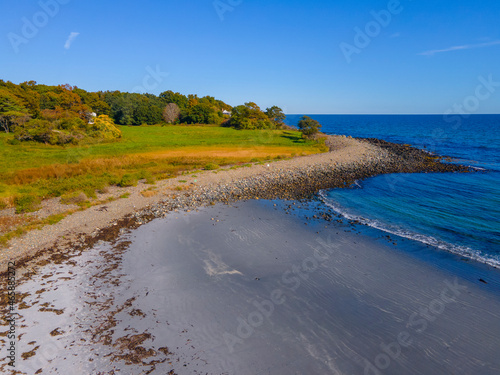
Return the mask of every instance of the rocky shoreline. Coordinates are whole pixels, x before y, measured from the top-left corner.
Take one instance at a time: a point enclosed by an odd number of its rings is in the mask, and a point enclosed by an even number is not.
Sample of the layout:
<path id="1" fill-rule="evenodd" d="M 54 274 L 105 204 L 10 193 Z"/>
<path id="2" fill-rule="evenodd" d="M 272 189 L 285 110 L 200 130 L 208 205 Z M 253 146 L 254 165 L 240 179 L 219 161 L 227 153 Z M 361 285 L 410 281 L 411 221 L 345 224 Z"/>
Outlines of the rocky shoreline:
<path id="1" fill-rule="evenodd" d="M 274 199 L 297 200 L 309 198 L 322 189 L 347 187 L 357 180 L 383 174 L 400 173 L 471 172 L 470 168 L 462 165 L 442 163 L 442 157 L 430 155 L 426 152 L 410 146 L 405 146 L 373 139 L 361 140 L 382 148 L 385 153 L 377 157 L 358 163 L 346 165 L 333 166 L 327 163 L 311 165 L 304 168 L 281 170 L 251 177 L 240 181 L 236 181 L 229 185 L 223 185 L 202 187 L 199 191 L 179 197 L 167 203 L 160 203 L 146 211 L 152 215 L 157 216 L 176 209 L 186 209 L 209 203 L 227 203 L 239 200 L 258 199 Z M 141 213 L 135 215 L 140 218 Z"/>
<path id="2" fill-rule="evenodd" d="M 197 179 L 192 180 L 185 190 L 172 192 L 171 187 L 163 197 L 157 196 L 148 201 L 141 197 L 134 197 L 91 208 L 71 215 L 74 219 L 72 224 L 65 219 L 51 228 L 51 233 L 44 234 L 46 228 L 36 234 L 28 233 L 33 238 L 14 240 L 8 249 L 0 250 L 3 255 L 0 264 L 0 272 L 5 272 L 7 261 L 15 260 L 19 266 L 35 258 L 49 258 L 48 261 L 55 261 L 64 254 L 89 247 L 101 240 L 113 241 L 123 232 L 124 228 L 134 228 L 155 218 L 165 216 L 168 212 L 194 209 L 201 206 L 219 203 L 231 203 L 239 200 L 260 199 L 274 199 L 297 200 L 309 198 L 322 189 L 342 187 L 346 187 L 358 180 L 381 174 L 431 172 L 470 172 L 471 168 L 461 165 L 444 163 L 443 158 L 407 145 L 400 145 L 376 139 L 357 139 L 341 136 L 330 136 L 327 142 L 331 152 L 275 162 L 265 165 L 254 165 L 249 168 L 229 169 L 222 170 L 215 173 L 207 171 L 198 173 Z M 171 181 L 157 183 L 160 189 L 172 185 Z M 98 220 L 96 211 L 108 213 Z M 126 208 L 118 206 L 125 201 L 130 201 Z M 113 205 L 118 205 L 114 211 L 107 208 Z M 44 237 L 42 241 L 35 236 Z"/>

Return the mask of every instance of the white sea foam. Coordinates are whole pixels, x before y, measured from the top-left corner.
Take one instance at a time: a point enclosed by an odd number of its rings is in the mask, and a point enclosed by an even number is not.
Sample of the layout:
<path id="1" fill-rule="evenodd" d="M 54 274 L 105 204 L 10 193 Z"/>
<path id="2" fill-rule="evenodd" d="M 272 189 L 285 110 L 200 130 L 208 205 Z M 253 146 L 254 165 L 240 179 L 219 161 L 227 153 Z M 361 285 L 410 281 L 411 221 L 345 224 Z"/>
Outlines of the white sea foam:
<path id="1" fill-rule="evenodd" d="M 460 246 L 451 244 L 437 239 L 433 237 L 417 233 L 400 228 L 388 225 L 377 220 L 370 219 L 350 213 L 344 208 L 331 199 L 327 197 L 325 191 L 320 191 L 319 195 L 325 205 L 326 205 L 349 220 L 357 221 L 363 224 L 382 231 L 408 239 L 420 242 L 437 248 L 443 250 L 480 262 L 496 267 L 500 267 L 500 260 L 485 256 L 478 251 L 465 246 Z"/>
<path id="2" fill-rule="evenodd" d="M 486 171 L 487 169 L 479 167 L 468 165 L 466 166 L 468 167 L 478 171 Z"/>

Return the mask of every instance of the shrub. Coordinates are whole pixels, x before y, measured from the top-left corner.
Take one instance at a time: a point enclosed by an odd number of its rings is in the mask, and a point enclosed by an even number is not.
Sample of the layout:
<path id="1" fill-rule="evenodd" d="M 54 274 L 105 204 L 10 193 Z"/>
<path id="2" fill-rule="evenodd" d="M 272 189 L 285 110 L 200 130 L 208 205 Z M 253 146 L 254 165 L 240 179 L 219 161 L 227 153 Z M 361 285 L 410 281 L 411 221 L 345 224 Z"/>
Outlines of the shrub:
<path id="1" fill-rule="evenodd" d="M 59 123 L 41 119 L 34 119 L 21 126 L 16 127 L 14 134 L 15 138 L 19 141 L 30 141 L 30 140 L 54 145 L 57 144 L 61 145 L 71 143 L 76 144 L 85 137 L 83 131 L 74 129 L 70 129 L 58 128 Z M 65 124 L 68 127 L 73 125 Z"/>
<path id="2" fill-rule="evenodd" d="M 121 179 L 118 185 L 121 187 L 137 186 L 137 178 L 133 175 L 129 174 L 125 174 Z"/>
<path id="3" fill-rule="evenodd" d="M 7 202 L 4 198 L 0 198 L 0 210 L 4 209 L 8 207 L 8 203 Z"/>
<path id="4" fill-rule="evenodd" d="M 61 196 L 60 200 L 62 204 L 68 204 L 66 205 L 73 204 L 77 204 L 83 202 L 87 200 L 87 197 L 85 193 L 81 191 L 77 191 L 72 193 L 66 194 Z"/>
<path id="5" fill-rule="evenodd" d="M 109 193 L 109 189 L 108 186 L 105 186 L 99 189 L 98 190 L 97 192 L 100 194 L 105 194 Z"/>
<path id="6" fill-rule="evenodd" d="M 20 141 L 19 140 L 14 138 L 15 139 L 11 139 L 7 140 L 7 143 L 11 145 L 16 145 L 20 144 Z"/>
<path id="7" fill-rule="evenodd" d="M 215 170 L 219 168 L 219 165 L 212 163 L 208 163 L 210 164 L 206 164 L 204 168 L 206 170 Z"/>
<path id="8" fill-rule="evenodd" d="M 299 120 L 298 126 L 302 133 L 304 137 L 311 138 L 314 134 L 318 133 L 321 126 L 319 122 L 307 116 L 303 116 L 300 121 Z"/>
<path id="9" fill-rule="evenodd" d="M 228 125 L 234 127 L 238 129 L 263 129 L 274 128 L 276 127 L 266 114 L 253 102 L 249 102 L 242 105 L 237 106 L 232 109 L 232 118 L 228 121 Z"/>
<path id="10" fill-rule="evenodd" d="M 145 179 L 145 183 L 148 184 L 154 185 L 156 181 L 156 180 L 152 173 L 151 172 L 146 170 L 142 170 L 139 174 L 138 178 L 141 179 Z"/>
<path id="11" fill-rule="evenodd" d="M 49 225 L 53 225 L 56 224 L 62 220 L 68 215 L 64 214 L 56 214 L 48 217 L 44 220 L 45 223 Z"/>
<path id="12" fill-rule="evenodd" d="M 115 125 L 113 121 L 109 116 L 105 115 L 100 115 L 95 119 L 93 124 L 89 125 L 90 128 L 88 132 L 87 131 L 88 135 L 99 140 L 110 141 L 121 138 L 121 132 Z"/>
<path id="13" fill-rule="evenodd" d="M 24 194 L 26 195 L 19 196 L 14 199 L 14 203 L 16 208 L 16 213 L 20 214 L 18 213 L 32 212 L 37 210 L 41 201 L 40 197 L 36 196 L 33 194 Z"/>
<path id="14" fill-rule="evenodd" d="M 266 109 L 265 113 L 271 121 L 275 124 L 276 128 L 280 128 L 284 125 L 284 121 L 286 118 L 286 116 L 281 108 L 277 106 L 273 106 L 271 107 Z"/>
<path id="15" fill-rule="evenodd" d="M 88 124 L 79 118 L 67 118 L 51 121 L 43 119 L 34 119 L 16 127 L 14 133 L 16 141 L 35 141 L 53 145 L 76 144 L 87 142 L 93 143 L 103 141 L 111 141 L 121 137 L 121 131 L 116 127 L 111 119 L 105 115 L 101 115 L 95 119 L 93 124 Z"/>
<path id="16" fill-rule="evenodd" d="M 59 120 L 58 124 L 58 128 L 62 130 L 69 130 L 83 132 L 86 130 L 86 124 L 82 119 L 73 117 L 74 118 L 66 118 Z"/>

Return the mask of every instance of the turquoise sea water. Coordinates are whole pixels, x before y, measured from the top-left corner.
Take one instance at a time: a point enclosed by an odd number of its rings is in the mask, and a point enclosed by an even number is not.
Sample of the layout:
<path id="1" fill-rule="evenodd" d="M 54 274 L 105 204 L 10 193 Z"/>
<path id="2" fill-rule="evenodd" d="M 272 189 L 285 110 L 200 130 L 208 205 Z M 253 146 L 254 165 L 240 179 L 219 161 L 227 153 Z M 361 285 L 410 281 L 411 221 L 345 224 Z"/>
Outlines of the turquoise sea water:
<path id="1" fill-rule="evenodd" d="M 479 115 L 447 117 L 436 115 L 308 115 L 321 123 L 323 132 L 330 134 L 342 134 L 357 137 L 374 137 L 392 142 L 410 144 L 435 153 L 452 157 L 454 162 L 469 165 L 478 169 L 476 173 L 443 173 L 401 174 L 380 176 L 356 182 L 350 189 L 334 189 L 321 192 L 323 202 L 348 218 L 355 219 L 380 230 L 418 241 L 492 265 L 500 266 L 500 115 Z M 300 115 L 289 115 L 286 122 L 291 125 L 297 125 Z"/>

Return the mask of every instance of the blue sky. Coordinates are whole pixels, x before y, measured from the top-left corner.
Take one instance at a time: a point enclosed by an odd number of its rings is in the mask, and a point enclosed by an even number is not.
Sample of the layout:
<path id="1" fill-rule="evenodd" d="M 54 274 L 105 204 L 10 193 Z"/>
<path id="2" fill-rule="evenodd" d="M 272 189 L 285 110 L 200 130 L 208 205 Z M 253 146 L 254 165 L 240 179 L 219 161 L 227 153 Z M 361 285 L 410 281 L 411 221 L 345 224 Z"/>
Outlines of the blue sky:
<path id="1" fill-rule="evenodd" d="M 431 113 L 442 114 L 475 95 L 481 77 L 500 83 L 500 0 L 402 0 L 380 1 L 356 0 L 303 1 L 293 0 L 153 0 L 148 1 L 16 0 L 2 3 L 0 15 L 0 78 L 17 83 L 30 80 L 46 84 L 68 83 L 90 91 L 105 90 L 137 91 L 157 93 L 168 90 L 214 96 L 234 105 L 253 100 L 263 108 L 276 104 L 289 113 Z M 474 113 L 500 113 L 500 85 L 472 106 Z M 359 30 L 368 36 L 355 38 Z"/>

